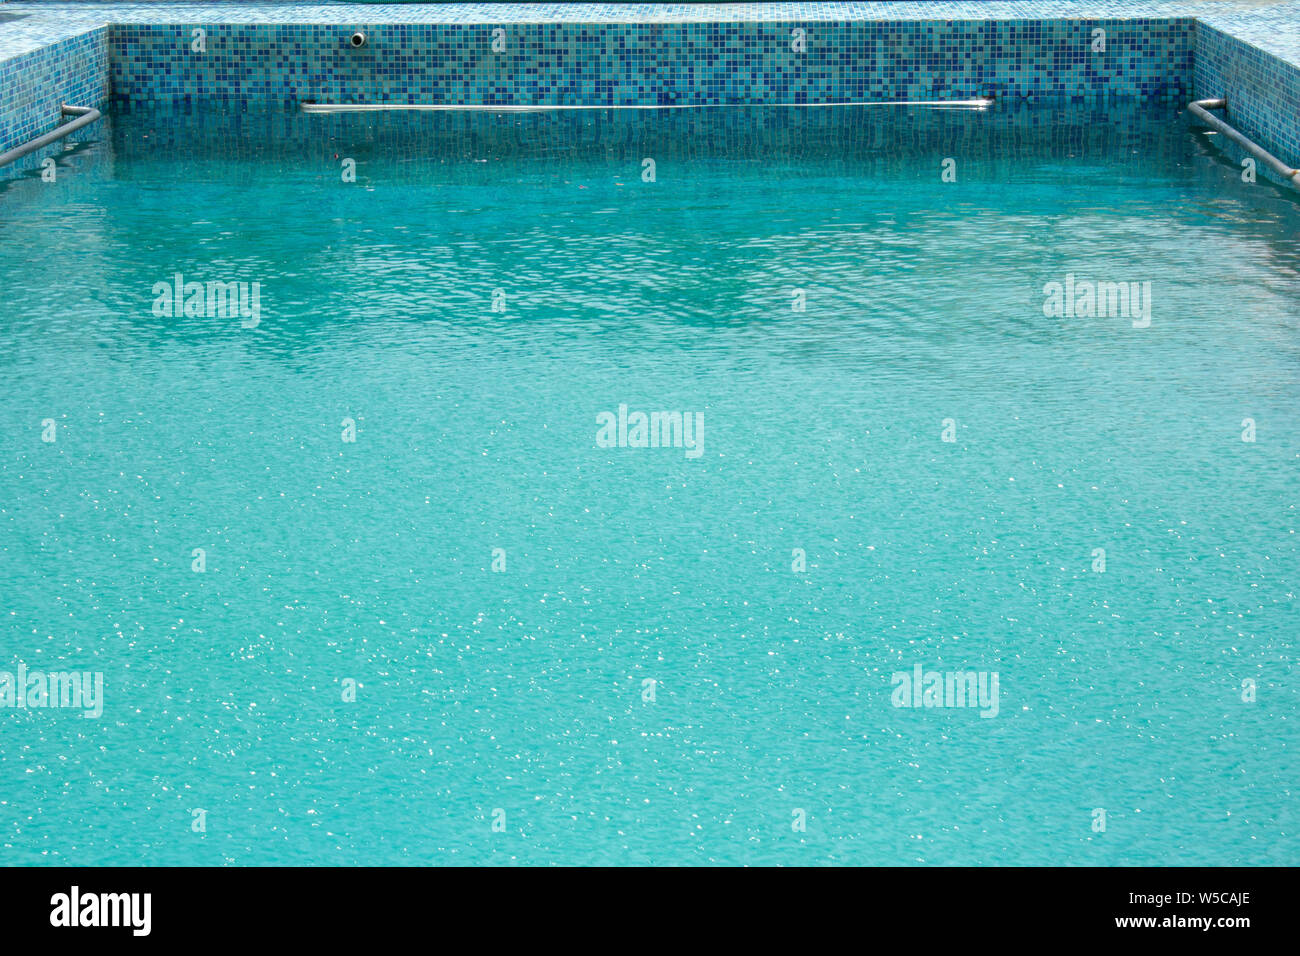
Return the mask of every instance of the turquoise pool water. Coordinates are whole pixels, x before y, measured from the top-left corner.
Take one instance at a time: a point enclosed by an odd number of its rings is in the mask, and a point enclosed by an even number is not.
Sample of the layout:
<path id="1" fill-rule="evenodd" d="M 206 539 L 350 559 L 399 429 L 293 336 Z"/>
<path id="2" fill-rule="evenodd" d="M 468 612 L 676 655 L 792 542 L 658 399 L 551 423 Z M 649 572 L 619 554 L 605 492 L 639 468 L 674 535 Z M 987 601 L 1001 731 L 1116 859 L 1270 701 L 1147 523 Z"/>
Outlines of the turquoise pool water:
<path id="1" fill-rule="evenodd" d="M 1 669 L 102 672 L 103 716 L 46 708 L 0 709 L 0 861 L 55 864 L 738 863 L 771 864 L 1296 864 L 1297 432 L 1300 392 L 1300 205 L 1280 187 L 1242 182 L 1238 164 L 1171 111 L 1110 106 L 972 113 L 794 109 L 379 117 L 195 111 L 115 115 L 60 161 L 55 183 L 31 173 L 0 187 L 0 491 Z M 998 674 L 997 710 L 894 707 L 894 676 L 915 669 Z M 701 415 L 696 448 L 605 447 L 596 417 L 620 408 Z M 175 277 L 260 283 L 256 316 L 167 313 Z M 1134 315 L 1050 316 L 1050 283 L 1151 283 Z"/>

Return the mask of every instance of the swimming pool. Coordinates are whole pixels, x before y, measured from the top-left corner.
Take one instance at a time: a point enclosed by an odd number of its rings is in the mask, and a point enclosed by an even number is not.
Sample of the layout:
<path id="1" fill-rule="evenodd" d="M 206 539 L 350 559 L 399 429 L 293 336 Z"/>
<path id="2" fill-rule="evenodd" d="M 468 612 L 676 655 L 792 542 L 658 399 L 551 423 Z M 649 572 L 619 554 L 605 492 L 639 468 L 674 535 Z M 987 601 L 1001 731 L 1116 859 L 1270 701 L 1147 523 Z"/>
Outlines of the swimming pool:
<path id="1" fill-rule="evenodd" d="M 313 116 L 282 109 L 122 109 L 61 158 L 54 183 L 34 170 L 0 188 L 5 323 L 0 324 L 0 576 L 6 583 L 5 627 L 27 668 L 103 673 L 103 715 L 17 709 L 0 721 L 0 845 L 13 863 L 495 863 L 1240 864 L 1294 863 L 1297 345 L 1300 333 L 1300 206 L 1281 186 L 1243 182 L 1240 162 L 1168 106 L 1110 104 L 976 111 L 773 108 Z M 904 694 L 917 671 L 978 674 L 971 707 L 912 706 Z M 666 447 L 639 447 L 635 412 L 682 414 L 654 420 Z"/>

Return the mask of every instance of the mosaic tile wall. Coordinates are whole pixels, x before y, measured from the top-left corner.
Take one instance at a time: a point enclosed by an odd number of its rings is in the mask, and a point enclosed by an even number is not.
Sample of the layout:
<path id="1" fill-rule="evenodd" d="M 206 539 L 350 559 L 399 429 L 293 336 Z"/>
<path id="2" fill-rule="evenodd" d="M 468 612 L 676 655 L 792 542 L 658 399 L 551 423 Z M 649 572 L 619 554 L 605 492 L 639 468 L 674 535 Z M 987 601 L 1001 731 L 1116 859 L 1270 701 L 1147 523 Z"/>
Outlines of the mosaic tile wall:
<path id="1" fill-rule="evenodd" d="M 1300 166 L 1300 69 L 1271 54 L 1244 43 L 1208 25 L 1198 24 L 1196 28 L 1196 54 L 1193 85 L 1196 99 L 1225 96 L 1228 101 L 1227 121 L 1294 167 Z"/>
<path id="2" fill-rule="evenodd" d="M 109 97 L 108 34 L 107 29 L 98 29 L 65 39 L 26 54 L 0 61 L 0 150 L 8 149 L 52 129 L 60 120 L 60 108 L 63 103 L 102 107 Z"/>
<path id="3" fill-rule="evenodd" d="M 5 3 L 0 26 L 0 150 L 53 128 L 61 101 L 101 105 L 107 96 L 132 104 L 217 98 L 229 101 L 440 101 L 456 103 L 622 104 L 785 103 L 972 96 L 992 92 L 1014 101 L 1109 94 L 1122 97 L 1186 99 L 1227 94 L 1232 120 L 1291 164 L 1300 164 L 1300 0 L 1221 0 L 1189 7 L 1181 0 L 936 0 L 898 3 L 798 3 L 633 7 L 610 5 L 293 6 L 265 4 Z M 361 51 L 348 48 L 345 36 L 358 25 L 367 30 L 371 43 Z M 191 30 L 202 24 L 208 34 L 205 54 L 190 52 Z M 1093 53 L 1088 42 L 1094 27 L 1107 29 L 1107 53 Z M 806 53 L 790 48 L 794 29 L 805 29 Z M 492 30 L 505 29 L 506 50 L 492 52 Z M 339 23 L 347 14 L 387 25 Z"/>
<path id="4" fill-rule="evenodd" d="M 790 103 L 971 96 L 990 91 L 1017 98 L 1107 94 L 1138 98 L 1185 97 L 1192 68 L 1192 20 L 1177 20 L 746 23 L 569 23 L 490 25 L 428 24 L 356 25 L 370 36 L 367 47 L 354 51 L 346 42 L 352 27 L 217 24 L 206 28 L 206 53 L 191 51 L 192 26 L 119 24 L 111 27 L 112 85 L 115 98 L 131 102 L 192 98 L 475 103 L 614 104 Z M 1090 44 L 1093 28 L 1106 29 L 1106 52 L 1092 52 Z M 795 51 L 795 30 L 804 30 L 805 52 Z M 493 53 L 494 29 L 505 48 Z"/>

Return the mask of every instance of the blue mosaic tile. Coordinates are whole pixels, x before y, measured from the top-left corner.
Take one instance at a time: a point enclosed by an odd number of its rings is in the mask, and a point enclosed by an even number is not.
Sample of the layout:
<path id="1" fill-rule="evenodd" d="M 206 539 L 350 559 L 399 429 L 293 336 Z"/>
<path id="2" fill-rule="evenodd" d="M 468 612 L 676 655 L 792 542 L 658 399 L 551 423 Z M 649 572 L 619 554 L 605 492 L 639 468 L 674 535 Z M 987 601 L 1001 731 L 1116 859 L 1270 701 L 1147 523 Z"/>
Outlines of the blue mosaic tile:
<path id="1" fill-rule="evenodd" d="M 101 107 L 109 96 L 108 47 L 108 31 L 104 27 L 70 37 L 28 53 L 0 61 L 0 149 L 10 148 L 53 129 L 61 120 L 60 108 L 63 103 Z"/>
<path id="2" fill-rule="evenodd" d="M 1267 52 L 1242 42 L 1207 24 L 1199 23 L 1196 28 L 1196 55 L 1193 86 L 1195 99 L 1226 97 L 1229 105 L 1224 119 L 1293 166 L 1300 166 L 1300 69 Z"/>
<path id="3" fill-rule="evenodd" d="M 110 29 L 113 96 L 133 102 L 188 98 L 475 103 L 716 105 L 721 104 L 831 102 L 972 96 L 987 92 L 1020 97 L 1111 95 L 1142 98 L 1186 95 L 1191 68 L 1191 21 L 1082 21 L 822 22 L 595 24 L 514 24 L 495 33 L 489 25 L 411 24 L 329 26 L 220 25 L 206 27 L 206 49 L 200 56 L 190 49 L 192 31 L 200 25 L 115 25 Z M 353 26 L 363 28 L 370 38 L 366 49 L 352 50 L 346 40 Z M 1106 30 L 1106 52 L 1089 50 L 1093 29 Z M 505 49 L 493 52 L 494 36 Z"/>
<path id="4" fill-rule="evenodd" d="M 1300 0 L 908 0 L 904 2 L 720 4 L 257 4 L 229 2 L 58 3 L 9 0 L 0 27 L 0 146 L 9 146 L 55 125 L 58 101 L 92 102 L 105 96 L 133 103 L 220 99 L 493 103 L 648 105 L 829 102 L 970 96 L 990 92 L 1017 99 L 1106 95 L 1139 98 L 1229 95 L 1231 112 L 1246 129 L 1294 163 L 1300 153 L 1295 93 L 1300 70 Z M 371 35 L 367 48 L 353 51 L 344 39 L 357 26 Z M 1094 54 L 1087 43 L 1095 27 L 1107 30 L 1107 52 Z M 206 51 L 195 56 L 188 45 L 194 28 L 206 30 Z M 491 50 L 492 29 L 505 29 L 506 50 Z M 806 52 L 790 48 L 794 30 L 806 31 Z"/>

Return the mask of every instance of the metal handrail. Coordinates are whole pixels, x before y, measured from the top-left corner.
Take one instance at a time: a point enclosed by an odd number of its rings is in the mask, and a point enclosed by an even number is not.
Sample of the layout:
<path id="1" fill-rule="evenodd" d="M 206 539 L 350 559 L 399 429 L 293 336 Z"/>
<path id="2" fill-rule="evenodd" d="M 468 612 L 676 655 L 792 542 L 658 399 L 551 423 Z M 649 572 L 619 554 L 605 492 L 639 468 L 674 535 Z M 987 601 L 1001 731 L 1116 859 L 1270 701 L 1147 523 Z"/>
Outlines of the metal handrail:
<path id="1" fill-rule="evenodd" d="M 914 107 L 968 109 L 980 110 L 989 108 L 995 102 L 990 96 L 967 100 L 909 101 L 863 101 L 820 103 L 729 104 L 706 103 L 702 104 L 611 104 L 575 105 L 466 104 L 383 103 L 379 104 L 332 104 L 304 101 L 299 105 L 303 113 L 379 112 L 384 111 L 440 111 L 515 112 L 635 110 L 671 110 L 725 108 L 739 106 L 788 107 Z"/>
<path id="2" fill-rule="evenodd" d="M 26 155 L 52 143 L 101 118 L 101 112 L 96 108 L 71 106 L 64 104 L 60 108 L 61 116 L 73 116 L 77 118 L 59 127 L 20 146 L 0 154 L 0 167 L 6 166 Z"/>
<path id="3" fill-rule="evenodd" d="M 1227 109 L 1227 100 L 1224 98 L 1195 101 L 1189 105 L 1189 111 L 1200 120 L 1244 147 L 1248 151 L 1268 165 L 1293 185 L 1300 188 L 1300 169 L 1292 168 L 1255 143 L 1230 125 L 1207 111 L 1211 109 Z"/>

